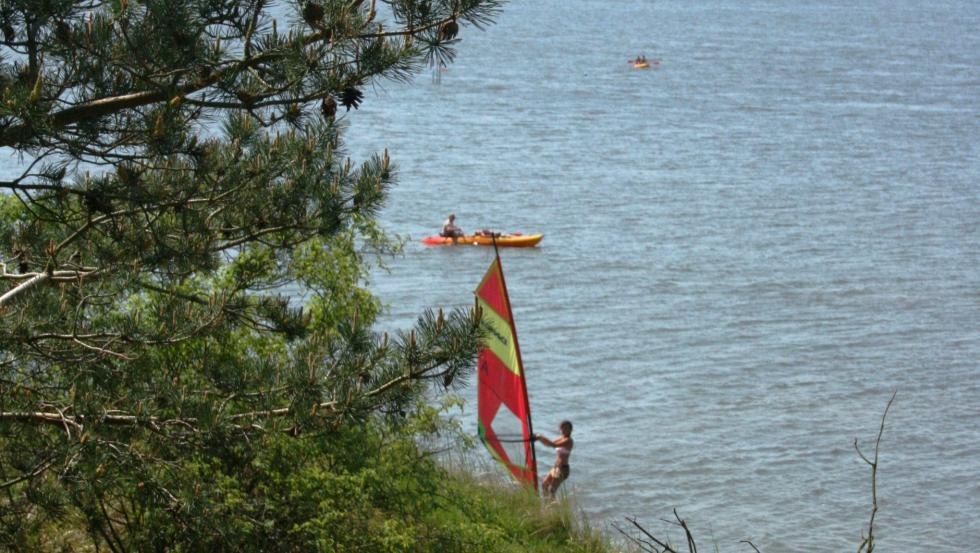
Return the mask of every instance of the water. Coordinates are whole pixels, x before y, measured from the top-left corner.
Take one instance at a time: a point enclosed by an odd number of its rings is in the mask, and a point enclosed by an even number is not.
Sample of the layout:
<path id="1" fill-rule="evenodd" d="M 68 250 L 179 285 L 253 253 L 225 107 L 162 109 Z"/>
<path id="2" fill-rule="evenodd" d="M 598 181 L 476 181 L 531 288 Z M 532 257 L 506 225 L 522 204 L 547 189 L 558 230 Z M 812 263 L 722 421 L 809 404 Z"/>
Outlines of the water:
<path id="1" fill-rule="evenodd" d="M 565 417 L 576 423 L 571 490 L 594 527 L 634 514 L 660 534 L 676 506 L 706 547 L 748 551 L 738 540 L 750 539 L 765 552 L 855 550 L 870 513 L 870 472 L 852 447 L 855 437 L 870 456 L 887 399 L 898 391 L 882 440 L 877 535 L 880 551 L 975 551 L 980 544 L 980 384 L 977 361 L 980 356 L 980 156 L 980 6 L 969 2 L 848 2 L 519 0 L 510 4 L 486 33 L 463 27 L 459 59 L 437 84 L 426 76 L 409 86 L 385 84 L 369 93 L 361 109 L 347 116 L 349 147 L 356 158 L 389 147 L 402 177 L 382 218 L 386 229 L 413 237 L 405 255 L 373 279 L 372 288 L 389 306 L 382 328 L 405 328 L 425 306 L 467 306 L 492 253 L 478 248 L 426 248 L 417 243 L 454 210 L 462 227 L 544 232 L 540 249 L 503 251 L 537 428 L 549 432 Z M 634 72 L 625 61 L 640 53 L 663 60 L 660 69 Z"/>

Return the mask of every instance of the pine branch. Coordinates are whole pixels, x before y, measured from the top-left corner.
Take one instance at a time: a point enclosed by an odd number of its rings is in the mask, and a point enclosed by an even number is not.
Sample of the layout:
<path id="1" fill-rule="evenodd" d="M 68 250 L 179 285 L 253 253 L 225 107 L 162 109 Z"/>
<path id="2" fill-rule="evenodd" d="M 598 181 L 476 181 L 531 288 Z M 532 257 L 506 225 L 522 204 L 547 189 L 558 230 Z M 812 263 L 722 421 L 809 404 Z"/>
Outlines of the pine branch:
<path id="1" fill-rule="evenodd" d="M 212 86 L 231 76 L 281 57 L 281 53 L 273 51 L 246 58 L 221 70 L 213 72 L 208 76 L 174 88 L 157 83 L 158 90 L 143 91 L 92 100 L 63 109 L 50 115 L 48 124 L 53 128 L 57 129 L 89 119 L 93 119 L 126 110 L 163 102 L 184 97 Z M 22 124 L 8 127 L 0 131 L 0 147 L 18 145 L 34 139 L 37 131 L 32 124 Z M 296 43 L 306 45 L 325 39 L 328 33 L 322 30 L 296 39 Z"/>
<path id="2" fill-rule="evenodd" d="M 43 474 L 54 462 L 56 458 L 48 458 L 37 465 L 29 471 L 13 479 L 0 483 L 0 490 L 8 488 L 20 483 L 37 477 Z"/>
<path id="3" fill-rule="evenodd" d="M 3 278 L 8 279 L 12 277 L 17 279 L 27 277 L 27 280 L 17 285 L 0 296 L 0 309 L 4 308 L 20 295 L 37 286 L 47 281 L 58 282 L 68 282 L 85 280 L 100 275 L 100 270 L 79 271 L 77 270 L 55 270 L 43 272 L 15 275 L 11 275 L 4 271 Z"/>

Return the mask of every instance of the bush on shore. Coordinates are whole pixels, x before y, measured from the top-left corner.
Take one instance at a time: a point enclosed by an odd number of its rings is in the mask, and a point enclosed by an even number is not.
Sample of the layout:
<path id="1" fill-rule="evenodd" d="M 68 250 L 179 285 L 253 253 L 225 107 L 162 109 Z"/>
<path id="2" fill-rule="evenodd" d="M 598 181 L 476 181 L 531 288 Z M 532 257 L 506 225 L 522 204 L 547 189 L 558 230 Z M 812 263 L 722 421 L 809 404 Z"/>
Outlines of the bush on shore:
<path id="1" fill-rule="evenodd" d="M 277 551 L 464 552 L 468 551 L 531 552 L 561 551 L 599 553 L 613 550 L 605 538 L 587 528 L 566 502 L 544 506 L 535 492 L 500 480 L 480 481 L 473 468 L 449 468 L 421 444 L 446 429 L 434 408 L 422 407 L 398 425 L 376 419 L 368 424 L 296 436 L 280 433 L 262 435 L 263 447 L 237 448 L 235 442 L 227 443 L 221 455 L 198 455 L 183 466 L 139 475 L 119 471 L 103 474 L 104 485 L 130 492 L 98 505 L 91 502 L 99 490 L 57 493 L 56 483 L 34 484 L 55 517 L 23 518 L 19 527 L 6 526 L 0 548 L 25 551 L 165 551 L 260 552 Z M 178 502 L 169 510 L 148 499 L 166 489 Z M 452 446 L 456 452 L 467 446 L 457 438 Z"/>

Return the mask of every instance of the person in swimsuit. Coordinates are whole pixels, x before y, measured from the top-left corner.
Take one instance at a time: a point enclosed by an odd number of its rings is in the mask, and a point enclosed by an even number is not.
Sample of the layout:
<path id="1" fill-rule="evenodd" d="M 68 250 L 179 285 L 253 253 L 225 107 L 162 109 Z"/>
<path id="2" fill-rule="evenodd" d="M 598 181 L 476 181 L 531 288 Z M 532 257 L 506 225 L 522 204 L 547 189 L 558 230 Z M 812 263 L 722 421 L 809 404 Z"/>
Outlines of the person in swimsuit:
<path id="1" fill-rule="evenodd" d="M 540 434 L 535 434 L 534 439 L 547 446 L 555 448 L 557 457 L 554 465 L 548 473 L 542 483 L 545 495 L 550 499 L 554 500 L 556 491 L 568 477 L 570 473 L 569 457 L 574 444 L 571 434 L 573 427 L 571 421 L 565 420 L 560 423 L 559 428 L 561 436 L 553 441 L 548 439 Z"/>

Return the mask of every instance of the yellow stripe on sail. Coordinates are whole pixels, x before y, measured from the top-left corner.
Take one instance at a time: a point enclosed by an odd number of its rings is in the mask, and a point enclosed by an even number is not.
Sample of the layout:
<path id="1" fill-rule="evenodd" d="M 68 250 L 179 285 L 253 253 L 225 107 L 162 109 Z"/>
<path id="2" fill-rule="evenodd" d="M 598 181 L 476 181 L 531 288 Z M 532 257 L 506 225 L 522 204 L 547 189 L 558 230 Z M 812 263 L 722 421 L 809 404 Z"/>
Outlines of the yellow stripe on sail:
<path id="1" fill-rule="evenodd" d="M 513 331 L 509 323 L 488 305 L 483 299 L 478 297 L 477 302 L 482 311 L 482 321 L 486 324 L 487 332 L 483 345 L 497 356 L 510 371 L 517 375 L 520 373 Z"/>

